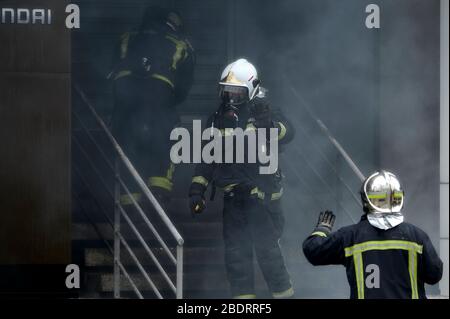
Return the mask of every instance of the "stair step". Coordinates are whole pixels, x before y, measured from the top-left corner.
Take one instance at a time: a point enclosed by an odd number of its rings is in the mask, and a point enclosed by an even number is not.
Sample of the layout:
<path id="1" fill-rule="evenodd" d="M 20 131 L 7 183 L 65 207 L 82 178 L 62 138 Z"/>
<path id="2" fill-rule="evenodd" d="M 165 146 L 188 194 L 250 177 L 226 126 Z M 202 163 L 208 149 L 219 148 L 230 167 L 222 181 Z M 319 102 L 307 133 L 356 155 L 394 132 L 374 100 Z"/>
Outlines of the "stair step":
<path id="1" fill-rule="evenodd" d="M 288 263 L 288 268 L 292 276 L 295 292 L 295 298 L 309 298 L 318 299 L 322 298 L 343 299 L 348 299 L 349 294 L 349 290 L 344 268 L 332 266 L 326 267 L 314 267 L 311 265 L 298 265 L 295 267 Z M 193 269 L 186 268 L 184 274 L 184 298 L 197 298 L 208 299 L 231 298 L 227 282 L 223 269 L 221 274 L 214 268 L 207 271 L 202 269 Z M 97 267 L 101 271 L 86 272 L 85 279 L 82 283 L 80 294 L 80 298 L 113 298 L 112 267 L 107 272 L 105 269 Z M 155 298 L 154 294 L 146 281 L 135 268 L 127 267 L 127 270 L 138 285 L 145 298 Z M 257 283 L 256 292 L 258 298 L 271 298 L 258 268 L 256 268 L 255 282 Z M 169 298 L 174 298 L 174 294 L 168 287 L 162 276 L 156 276 L 156 280 L 154 274 L 150 272 L 150 278 L 155 281 L 164 297 Z M 121 298 L 137 298 L 126 279 L 122 277 L 122 281 Z M 195 270 L 196 274 L 192 274 Z M 170 278 L 174 278 L 172 274 Z"/>
<path id="2" fill-rule="evenodd" d="M 222 224 L 214 222 L 192 222 L 190 223 L 184 223 L 176 226 L 181 235 L 187 243 L 190 240 L 204 239 L 213 240 L 218 242 L 222 241 Z M 72 223 L 72 240 L 94 240 L 99 239 L 98 235 L 91 224 L 87 223 Z M 107 223 L 97 223 L 97 227 L 101 233 L 105 240 L 113 240 L 113 231 L 111 225 Z M 137 223 L 136 226 L 145 240 L 154 241 L 154 237 L 150 229 L 143 223 Z M 154 225 L 163 239 L 173 238 L 169 233 L 165 225 L 159 225 L 155 223 Z M 134 232 L 126 225 L 122 224 L 121 234 L 127 239 L 130 238 L 135 239 Z M 167 242 L 175 242 L 174 240 L 170 240 Z"/>
<path id="3" fill-rule="evenodd" d="M 204 222 L 222 222 L 222 210 L 223 204 L 221 198 L 214 201 L 208 201 L 206 210 L 204 212 L 193 217 L 188 208 L 188 198 L 174 198 L 168 206 L 166 212 L 169 218 L 176 224 L 195 221 Z M 94 222 L 105 222 L 105 217 L 98 210 L 96 206 L 90 207 L 89 218 Z M 72 222 L 73 221 L 74 223 L 87 221 L 86 216 L 80 211 L 74 209 Z M 110 219 L 113 219 L 113 213 L 112 208 L 108 215 Z M 160 217 L 156 215 L 155 220 L 159 221 Z M 129 213 L 129 208 L 125 210 Z"/>
<path id="4" fill-rule="evenodd" d="M 228 290 L 220 290 L 208 291 L 206 295 L 205 291 L 196 289 L 192 289 L 186 290 L 186 288 L 183 292 L 183 298 L 188 299 L 226 299 L 231 297 Z M 115 298 L 112 291 L 102 292 L 97 292 L 81 291 L 79 294 L 79 298 L 86 299 L 98 299 L 102 298 L 109 299 Z M 128 290 L 126 291 L 121 291 L 120 295 L 120 299 L 136 299 L 137 297 L 134 291 Z M 143 294 L 144 298 L 149 299 L 155 299 L 155 293 L 148 291 L 144 291 Z M 160 292 L 169 298 L 174 298 L 174 292 L 165 290 Z"/>
<path id="5" fill-rule="evenodd" d="M 331 298 L 348 298 L 348 285 L 346 282 L 345 270 L 343 268 L 329 267 L 317 267 L 301 265 L 297 264 L 295 268 L 289 264 L 290 273 L 293 274 L 292 278 L 297 298 L 321 298 L 324 296 Z M 185 298 L 225 298 L 229 298 L 229 286 L 224 266 L 213 266 L 208 269 L 204 268 L 188 267 L 184 270 L 183 289 Z M 87 273 L 85 285 L 90 285 L 88 291 L 96 291 L 99 293 L 107 293 L 113 291 L 113 276 L 112 271 L 106 271 L 102 268 L 101 271 Z M 125 267 L 140 291 L 144 292 L 146 297 L 150 298 L 154 297 L 151 287 L 136 267 Z M 255 290 L 259 298 L 271 298 L 259 268 L 255 264 Z M 150 272 L 149 276 L 165 297 L 169 298 L 173 298 L 173 293 L 170 289 L 167 283 L 161 274 L 154 272 Z M 125 277 L 121 275 L 121 291 L 130 293 L 129 298 L 135 298 L 131 286 Z M 169 274 L 169 276 L 173 281 L 176 274 Z M 295 269 L 302 269 L 301 275 Z"/>
<path id="6" fill-rule="evenodd" d="M 185 247 L 183 251 L 183 260 L 185 265 L 224 265 L 224 254 L 223 247 L 212 247 L 208 248 L 202 247 L 201 248 L 195 247 Z M 85 266 L 91 267 L 100 266 L 110 266 L 113 262 L 113 257 L 107 249 L 97 248 L 88 248 L 84 250 Z M 154 265 L 154 262 L 150 258 L 144 248 L 134 248 L 133 251 L 140 262 L 144 265 Z M 168 259 L 165 251 L 161 248 L 152 248 L 151 250 L 162 265 L 173 265 L 173 263 Z M 134 265 L 134 262 L 131 257 L 124 253 L 121 257 L 121 262 L 125 265 Z M 175 250 L 171 249 L 174 254 L 175 256 Z"/>
<path id="7" fill-rule="evenodd" d="M 185 290 L 195 290 L 204 291 L 207 295 L 209 291 L 215 291 L 219 290 L 226 291 L 230 288 L 226 279 L 225 269 L 216 268 L 207 272 L 200 272 L 190 273 L 185 271 L 184 274 L 183 285 Z M 99 291 L 108 292 L 113 291 L 113 273 L 102 273 L 100 274 L 88 274 L 89 281 L 95 281 L 98 285 Z M 146 291 L 151 291 L 151 287 L 141 273 L 131 273 L 132 278 L 139 290 Z M 162 275 L 158 274 L 151 274 L 150 277 L 157 287 L 166 287 L 161 289 L 168 290 L 168 285 Z M 121 286 L 123 291 L 131 291 L 132 287 L 125 276 L 121 276 Z M 267 289 L 263 280 L 256 280 L 256 290 L 263 291 Z"/>
<path id="8" fill-rule="evenodd" d="M 78 252 L 83 251 L 87 248 L 107 248 L 104 241 L 102 239 L 94 238 L 96 239 L 82 240 L 72 240 L 72 248 L 74 252 Z M 205 247 L 214 248 L 218 247 L 223 246 L 223 241 L 212 241 L 208 239 L 198 239 L 192 240 L 185 241 L 184 248 L 191 247 Z M 152 248 L 162 248 L 158 241 L 150 239 L 151 240 L 146 240 L 147 245 Z M 128 244 L 132 247 L 142 248 L 141 242 L 136 239 L 131 240 L 127 240 Z M 169 249 L 174 249 L 176 244 L 175 242 L 173 245 L 169 245 Z M 109 245 L 113 245 L 113 240 L 108 240 Z M 170 240 L 168 244 L 173 244 Z"/>

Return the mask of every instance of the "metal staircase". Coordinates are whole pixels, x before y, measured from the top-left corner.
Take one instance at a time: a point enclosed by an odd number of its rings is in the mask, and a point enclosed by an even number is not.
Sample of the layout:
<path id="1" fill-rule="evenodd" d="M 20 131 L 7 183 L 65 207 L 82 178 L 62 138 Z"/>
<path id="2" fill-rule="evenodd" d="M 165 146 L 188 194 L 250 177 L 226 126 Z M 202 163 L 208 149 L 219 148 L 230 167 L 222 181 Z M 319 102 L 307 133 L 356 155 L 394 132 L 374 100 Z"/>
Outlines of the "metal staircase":
<path id="1" fill-rule="evenodd" d="M 220 194 L 216 194 L 216 200 L 208 203 L 207 211 L 194 219 L 188 212 L 187 193 L 194 165 L 179 165 L 176 170 L 172 202 L 164 210 L 154 207 L 157 202 L 139 177 L 129 171 L 140 183 L 149 205 L 126 212 L 117 202 L 118 187 L 126 188 L 117 172 L 117 162 L 110 160 L 118 157 L 120 165 L 132 166 L 113 139 L 102 119 L 107 120 L 111 112 L 112 98 L 110 88 L 102 84 L 108 71 L 108 60 L 111 48 L 120 33 L 133 26 L 140 18 L 140 8 L 149 3 L 143 0 L 123 1 L 118 0 L 104 1 L 80 0 L 79 5 L 83 12 L 82 29 L 73 32 L 73 73 L 77 83 L 83 84 L 83 92 L 78 88 L 74 92 L 73 139 L 73 248 L 75 261 L 84 269 L 84 283 L 81 297 L 164 298 L 226 298 L 230 296 L 224 267 L 222 231 L 222 203 Z M 311 229 L 316 220 L 318 211 L 329 207 L 341 213 L 339 223 L 348 224 L 356 221 L 361 211 L 358 197 L 354 190 L 359 188 L 361 175 L 346 153 L 311 110 L 299 93 L 291 86 L 287 93 L 292 95 L 294 116 L 289 116 L 297 130 L 296 139 L 281 158 L 281 165 L 286 176 L 286 190 L 283 203 L 287 224 L 281 244 L 299 297 L 324 297 L 323 290 L 328 289 L 327 297 L 346 297 L 348 293 L 334 287 L 347 287 L 344 276 L 334 276 L 337 270 L 315 269 L 307 263 L 301 251 L 301 242 Z M 197 62 L 194 85 L 187 100 L 178 107 L 182 126 L 190 127 L 192 119 L 204 118 L 216 108 L 216 81 L 221 69 L 235 54 L 232 20 L 235 1 L 193 1 L 177 0 L 172 2 L 181 11 L 191 27 L 192 42 L 196 50 Z M 259 297 L 270 297 L 258 267 L 256 267 L 256 292 Z M 287 79 L 279 79 L 286 88 L 294 82 Z M 172 244 L 163 244 L 168 237 Z M 161 238 L 154 236 L 156 229 Z M 336 284 L 330 289 L 331 280 Z"/>
<path id="2" fill-rule="evenodd" d="M 153 0 L 135 0 L 131 1 L 115 0 L 102 1 L 80 0 L 78 4 L 82 12 L 82 28 L 72 33 L 73 77 L 82 87 L 99 116 L 107 123 L 112 105 L 112 91 L 104 79 L 110 68 L 111 51 L 121 33 L 135 26 L 140 21 L 143 8 L 148 5 L 172 5 L 179 9 L 189 27 L 197 59 L 194 84 L 187 100 L 178 106 L 182 126 L 188 126 L 192 118 L 198 118 L 199 114 L 207 115 L 216 104 L 215 84 L 216 78 L 227 58 L 227 42 L 216 35 L 226 33 L 226 3 L 222 1 L 201 2 L 178 0 L 172 2 Z M 111 142 L 79 94 L 75 91 L 73 104 L 78 113 L 73 115 L 73 173 L 74 187 L 73 230 L 74 256 L 85 269 L 85 297 L 113 297 L 118 278 L 114 276 L 113 256 L 109 251 L 114 249 L 114 232 L 110 229 L 114 222 L 113 214 L 107 220 L 103 213 L 117 210 L 112 197 L 105 189 L 98 176 L 102 176 L 108 186 L 114 185 L 114 170 L 104 163 L 104 157 L 114 158 L 117 152 L 111 149 Z M 221 200 L 209 204 L 208 213 L 193 220 L 187 209 L 187 189 L 192 173 L 192 166 L 184 165 L 177 169 L 172 201 L 165 211 L 186 242 L 183 246 L 184 298 L 211 298 L 228 297 L 228 288 L 223 264 L 221 230 Z M 148 250 L 142 244 L 142 239 L 160 261 L 161 267 L 169 269 L 168 276 L 172 279 L 177 279 L 173 263 L 159 242 L 154 239 L 139 211 L 128 212 L 129 217 L 141 221 L 135 224 L 143 237 L 139 240 L 123 215 L 121 230 L 130 247 L 157 287 L 161 289 L 163 297 L 173 297 L 173 290 L 148 254 Z M 122 264 L 144 297 L 152 298 L 157 297 L 143 274 L 126 248 L 122 245 Z M 171 232 L 164 232 L 165 224 L 159 224 L 160 216 L 150 207 L 142 207 L 149 219 L 161 233 L 161 238 L 169 238 Z M 136 297 L 135 290 L 123 274 L 121 287 L 122 297 Z M 103 162 L 94 171 L 84 155 L 91 155 L 93 163 Z M 106 156 L 99 153 L 93 139 L 102 147 Z M 169 247 L 174 257 L 177 252 Z M 115 195 L 113 187 L 109 192 Z"/>
<path id="3" fill-rule="evenodd" d="M 81 128 L 90 141 L 94 145 L 104 161 L 103 165 L 108 167 L 113 175 L 114 183 L 108 183 L 99 171 L 98 166 L 94 161 L 76 135 L 73 135 L 73 142 L 86 161 L 94 172 L 96 177 L 114 202 L 113 216 L 97 201 L 100 212 L 103 216 L 107 225 L 113 233 L 113 246 L 105 239 L 106 230 L 101 231 L 94 221 L 90 220 L 94 229 L 102 240 L 113 257 L 113 283 L 114 297 L 120 297 L 121 287 L 121 273 L 126 278 L 129 284 L 140 299 L 144 297 L 142 293 L 129 273 L 122 261 L 121 249 L 124 248 L 157 298 L 163 299 L 163 296 L 136 255 L 135 251 L 128 241 L 122 228 L 122 222 L 126 222 L 135 237 L 143 247 L 143 251 L 152 261 L 171 290 L 179 300 L 183 295 L 183 239 L 165 212 L 116 141 L 103 121 L 98 115 L 80 88 L 76 85 L 75 89 L 84 102 L 111 144 L 113 149 L 117 153 L 114 165 L 103 149 L 83 123 L 75 110 L 73 115 L 78 121 Z M 136 201 L 131 195 L 129 187 L 120 175 L 120 164 L 125 167 L 139 186 L 145 199 L 149 201 L 163 223 L 168 229 L 172 238 L 176 243 L 176 253 L 174 254 L 155 226 L 149 219 L 141 204 Z M 175 279 L 171 279 L 157 256 L 158 255 L 149 245 L 143 236 L 150 230 L 161 251 L 165 253 L 176 269 Z M 147 228 L 147 232 L 140 232 L 137 226 L 137 222 L 133 220 L 132 216 L 119 201 L 123 190 L 132 200 L 133 207 Z M 89 187 L 89 182 L 78 166 L 74 163 L 74 171 L 95 200 L 97 191 Z M 89 212 L 84 211 L 87 219 L 90 219 Z"/>

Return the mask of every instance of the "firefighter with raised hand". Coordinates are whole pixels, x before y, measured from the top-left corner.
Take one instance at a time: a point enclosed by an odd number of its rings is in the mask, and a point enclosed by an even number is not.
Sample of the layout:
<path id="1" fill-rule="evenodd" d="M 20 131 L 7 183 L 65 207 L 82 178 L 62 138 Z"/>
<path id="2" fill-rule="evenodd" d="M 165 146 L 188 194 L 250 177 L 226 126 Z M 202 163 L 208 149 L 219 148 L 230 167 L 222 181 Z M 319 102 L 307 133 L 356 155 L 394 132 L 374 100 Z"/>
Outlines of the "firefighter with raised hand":
<path id="1" fill-rule="evenodd" d="M 172 181 L 175 167 L 170 160 L 170 149 L 171 145 L 170 136 L 171 131 L 179 120 L 176 109 L 177 105 L 185 100 L 192 85 L 195 60 L 193 48 L 185 36 L 185 28 L 180 15 L 176 11 L 152 5 L 145 10 L 142 21 L 139 27 L 122 35 L 114 54 L 113 69 L 108 77 L 113 83 L 113 90 L 115 103 L 112 121 L 112 131 L 124 151 L 152 191 L 162 204 L 169 200 L 173 185 Z M 136 187 L 131 189 L 133 199 L 139 200 L 141 196 L 140 189 Z M 121 199 L 122 205 L 131 204 L 132 200 L 129 195 L 124 194 Z"/>
<path id="2" fill-rule="evenodd" d="M 285 265 L 279 242 L 283 226 L 283 218 L 279 203 L 282 192 L 280 170 L 264 179 L 267 185 L 261 185 L 255 163 L 200 163 L 196 167 L 189 193 L 191 211 L 196 215 L 205 209 L 205 192 L 208 186 L 212 185 L 213 189 L 220 188 L 224 194 L 223 221 L 223 232 L 225 247 L 225 265 L 233 298 L 255 298 L 254 271 L 254 252 L 268 286 L 274 298 L 285 298 L 292 297 L 294 293 L 291 281 Z M 292 131 L 288 123 L 279 121 L 268 105 L 255 67 L 245 59 L 239 59 L 226 67 L 221 75 L 219 92 L 222 102 L 219 108 L 208 120 L 207 127 L 219 129 L 225 137 L 235 129 L 239 128 L 246 130 L 261 127 L 278 129 L 277 137 L 280 143 L 291 141 Z"/>
<path id="3" fill-rule="evenodd" d="M 404 192 L 398 179 L 393 173 L 383 170 L 373 174 L 364 181 L 360 192 L 365 213 L 358 224 L 342 228 L 335 232 L 331 232 L 336 218 L 330 210 L 320 214 L 318 223 L 314 231 L 303 243 L 303 250 L 306 257 L 313 265 L 321 265 L 340 264 L 345 266 L 351 291 L 350 297 L 356 299 L 426 299 L 424 283 L 432 285 L 438 283 L 442 277 L 443 265 L 426 233 L 414 225 L 404 222 L 404 217 L 401 211 L 404 203 Z"/>

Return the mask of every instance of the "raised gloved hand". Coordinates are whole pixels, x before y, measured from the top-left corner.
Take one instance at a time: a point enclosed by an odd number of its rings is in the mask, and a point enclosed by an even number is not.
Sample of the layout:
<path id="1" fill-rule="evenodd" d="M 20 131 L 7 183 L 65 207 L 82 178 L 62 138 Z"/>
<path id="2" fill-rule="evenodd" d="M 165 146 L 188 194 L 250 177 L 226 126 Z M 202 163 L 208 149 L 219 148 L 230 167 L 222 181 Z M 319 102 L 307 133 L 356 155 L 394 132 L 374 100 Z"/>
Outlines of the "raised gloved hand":
<path id="1" fill-rule="evenodd" d="M 251 116 L 255 119 L 254 124 L 256 127 L 263 128 L 269 128 L 273 126 L 272 119 L 272 114 L 270 106 L 266 99 L 256 98 L 255 99 L 251 108 Z"/>
<path id="2" fill-rule="evenodd" d="M 336 217 L 333 213 L 334 212 L 328 210 L 324 212 L 320 212 L 320 213 L 317 225 L 314 231 L 318 231 L 323 232 L 328 235 L 329 234 L 330 234 L 334 225 Z"/>
<path id="3" fill-rule="evenodd" d="M 200 214 L 206 207 L 206 202 L 203 196 L 199 194 L 194 194 L 190 196 L 190 209 L 192 214 Z"/>

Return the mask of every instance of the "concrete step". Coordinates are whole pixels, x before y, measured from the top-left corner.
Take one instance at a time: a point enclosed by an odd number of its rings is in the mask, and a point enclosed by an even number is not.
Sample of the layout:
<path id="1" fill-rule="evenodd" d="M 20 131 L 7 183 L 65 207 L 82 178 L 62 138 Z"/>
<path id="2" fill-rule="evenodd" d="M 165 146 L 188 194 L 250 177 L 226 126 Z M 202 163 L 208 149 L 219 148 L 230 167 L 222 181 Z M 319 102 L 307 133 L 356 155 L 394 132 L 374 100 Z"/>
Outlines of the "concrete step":
<path id="1" fill-rule="evenodd" d="M 292 279 L 296 293 L 295 298 L 348 298 L 349 291 L 344 268 L 332 267 L 315 267 L 300 263 L 295 265 L 288 263 L 288 268 L 292 276 Z M 224 266 L 216 265 L 218 266 L 192 267 L 185 267 L 184 272 L 183 287 L 185 298 L 229 298 L 229 285 L 227 280 Z M 113 291 L 113 281 L 112 266 L 108 269 L 96 267 L 98 268 L 85 273 L 85 280 L 82 289 L 83 293 L 94 291 L 98 293 L 109 293 Z M 127 269 L 138 288 L 145 293 L 146 297 L 151 298 L 155 297 L 150 286 L 136 267 L 127 266 Z M 173 293 L 170 289 L 167 283 L 161 274 L 155 271 L 149 271 L 149 276 L 166 298 L 173 298 Z M 263 298 L 270 298 L 266 284 L 257 265 L 255 265 L 255 287 L 258 297 Z M 122 291 L 131 293 L 129 297 L 134 298 L 132 287 L 124 276 L 121 276 L 121 283 Z M 173 281 L 175 277 L 175 273 L 168 274 Z"/>
<path id="2" fill-rule="evenodd" d="M 210 294 L 219 291 L 228 292 L 229 286 L 224 267 L 215 267 L 207 271 L 184 271 L 183 284 L 185 295 L 189 291 L 194 291 L 203 292 L 201 297 L 205 298 Z M 88 273 L 86 277 L 90 285 L 96 287 L 95 291 L 102 292 L 113 292 L 113 275 L 110 271 L 109 273 Z M 173 297 L 173 294 L 163 276 L 157 273 L 151 273 L 149 276 L 156 286 L 168 297 Z M 150 292 L 152 291 L 151 287 L 140 272 L 132 271 L 129 273 L 139 290 Z M 260 293 L 266 292 L 267 288 L 260 274 L 257 274 L 255 282 L 255 289 Z M 132 291 L 132 286 L 122 274 L 121 281 L 122 291 Z M 175 277 L 171 275 L 172 281 Z"/>
<path id="3" fill-rule="evenodd" d="M 223 245 L 212 245 L 208 247 L 185 247 L 184 254 L 185 294 L 186 298 L 228 298 L 228 282 L 226 277 L 223 256 Z M 288 270 L 292 276 L 297 298 L 348 298 L 348 292 L 344 267 L 329 266 L 325 267 L 314 267 L 307 262 L 299 245 L 282 246 Z M 89 294 L 98 293 L 105 297 L 113 297 L 108 295 L 112 290 L 112 259 L 108 251 L 103 248 L 87 248 L 84 252 L 84 261 L 85 267 L 81 267 L 85 277 L 83 293 Z M 133 249 L 152 279 L 155 278 L 155 283 L 164 290 L 167 297 L 172 298 L 165 282 L 159 271 L 150 259 L 145 254 L 139 243 L 132 242 Z M 122 253 L 122 261 L 127 269 L 139 283 L 145 292 L 146 297 L 153 298 L 153 294 L 127 253 Z M 175 278 L 175 267 L 165 258 L 161 249 L 152 249 L 171 278 Z M 258 286 L 258 296 L 268 295 L 263 278 L 258 267 L 255 262 L 255 281 Z M 135 298 L 130 286 L 124 282 L 124 298 Z M 81 241 L 77 244 L 88 243 L 98 243 L 98 241 Z"/>
<path id="4" fill-rule="evenodd" d="M 215 222 L 193 222 L 189 223 L 174 224 L 186 242 L 199 239 L 204 240 L 206 239 L 218 242 L 222 241 L 222 224 Z M 91 224 L 87 223 L 72 223 L 72 240 L 95 240 L 99 239 L 98 235 Z M 113 240 L 113 231 L 111 225 L 108 223 L 97 223 L 97 227 L 105 240 Z M 136 226 L 145 240 L 149 240 L 149 242 L 154 242 L 154 236 L 148 227 L 143 223 L 136 223 Z M 174 242 L 166 226 L 160 223 L 154 223 L 155 228 L 157 229 L 162 238 L 164 238 L 169 244 Z M 125 239 L 134 239 L 136 238 L 133 231 L 124 222 L 123 220 L 121 232 Z"/>
<path id="5" fill-rule="evenodd" d="M 200 290 L 196 289 L 192 289 L 186 290 L 186 288 L 183 292 L 183 299 L 226 299 L 231 298 L 230 294 L 228 290 L 219 290 L 209 291 L 206 295 L 205 291 Z M 111 299 L 115 297 L 112 291 L 105 292 L 93 291 L 83 291 L 79 293 L 79 298 L 84 299 Z M 136 299 L 137 297 L 134 291 L 126 290 L 128 291 L 121 291 L 119 299 Z M 155 293 L 148 291 L 144 291 L 143 294 L 144 298 L 149 299 L 155 299 Z M 174 293 L 171 291 L 164 290 L 166 291 L 161 291 L 164 296 L 168 296 L 168 298 L 173 299 Z M 270 298 L 268 297 L 259 297 L 262 298 Z"/>
<path id="6" fill-rule="evenodd" d="M 183 260 L 185 265 L 224 265 L 224 249 L 222 245 L 217 247 L 185 247 L 183 253 Z M 111 266 L 113 263 L 113 257 L 107 249 L 103 248 L 86 248 L 84 251 L 84 265 L 88 267 L 92 267 Z M 171 266 L 174 264 L 167 257 L 166 251 L 161 248 L 152 248 L 151 251 L 163 266 Z M 146 250 L 143 248 L 134 248 L 133 251 L 140 262 L 144 265 L 154 265 L 154 263 L 148 255 Z M 123 252 L 121 262 L 125 265 L 134 265 L 133 259 L 125 252 Z M 171 249 L 172 253 L 176 256 L 175 249 Z"/>
<path id="7" fill-rule="evenodd" d="M 211 201 L 207 201 L 206 205 L 206 210 L 200 214 L 193 216 L 189 210 L 189 204 L 187 196 L 186 198 L 174 198 L 167 206 L 166 212 L 169 218 L 176 224 L 194 222 L 222 222 L 222 212 L 223 202 L 220 196 L 217 200 Z M 89 219 L 95 222 L 106 222 L 105 217 L 100 213 L 95 205 L 90 205 Z M 80 210 L 74 209 L 72 216 L 72 222 L 76 223 L 81 222 L 86 222 L 87 220 L 85 215 Z M 154 216 L 154 220 L 158 221 L 162 219 L 158 215 L 150 214 L 149 212 L 149 216 Z M 108 214 L 109 218 L 113 220 L 113 207 Z M 127 213 L 131 210 L 126 208 Z M 142 218 L 136 214 L 138 219 Z M 146 208 L 144 211 L 148 211 Z M 130 209 L 134 210 L 134 208 Z"/>
<path id="8" fill-rule="evenodd" d="M 209 247 L 195 247 L 185 246 L 183 250 L 184 265 L 220 265 L 224 264 L 224 246 L 221 244 Z M 108 266 L 112 265 L 113 259 L 108 249 L 104 248 L 88 248 L 90 247 L 84 249 L 84 265 L 89 267 L 102 266 Z M 292 261 L 297 264 L 306 262 L 300 248 L 293 246 L 283 247 L 282 248 L 283 254 L 286 260 Z M 148 255 L 145 249 L 141 248 L 139 243 L 138 248 L 133 247 L 133 251 L 137 258 L 145 265 L 152 265 L 154 264 Z M 163 265 L 167 264 L 172 266 L 172 262 L 167 257 L 166 251 L 162 248 L 151 248 L 152 252 L 158 260 Z M 125 266 L 129 264 L 134 265 L 134 262 L 123 248 L 122 262 Z M 176 256 L 176 248 L 170 248 L 171 252 Z"/>

